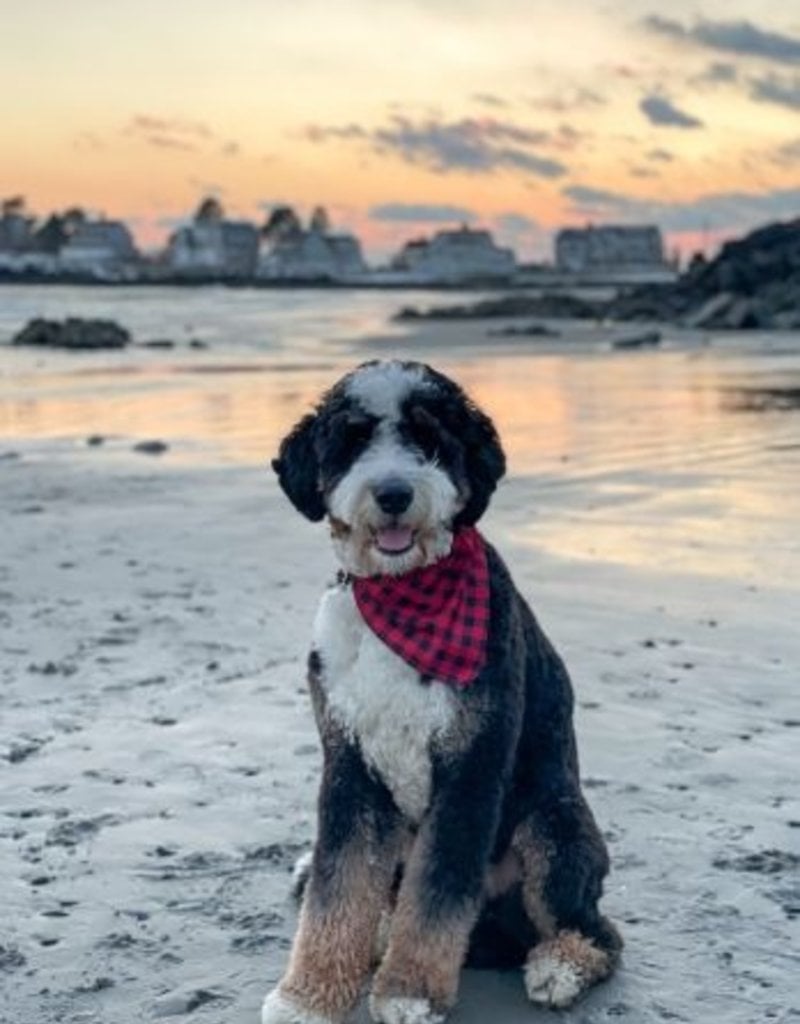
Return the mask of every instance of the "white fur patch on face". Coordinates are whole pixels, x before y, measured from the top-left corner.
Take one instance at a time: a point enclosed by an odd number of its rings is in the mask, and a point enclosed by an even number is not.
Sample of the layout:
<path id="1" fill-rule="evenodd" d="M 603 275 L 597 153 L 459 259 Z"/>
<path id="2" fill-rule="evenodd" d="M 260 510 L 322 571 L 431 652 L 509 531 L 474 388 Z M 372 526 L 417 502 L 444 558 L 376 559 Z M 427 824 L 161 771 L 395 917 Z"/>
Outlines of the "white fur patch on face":
<path id="1" fill-rule="evenodd" d="M 397 361 L 385 361 L 359 368 L 350 378 L 347 385 L 347 394 L 354 399 L 370 414 L 384 420 L 395 420 L 399 417 L 401 405 L 414 388 L 418 387 L 424 382 L 424 370 L 421 366 L 408 367 Z"/>
<path id="2" fill-rule="evenodd" d="M 445 1018 L 444 1014 L 434 1011 L 429 1001 L 423 998 L 399 997 L 379 998 L 371 997 L 369 1002 L 371 1017 L 379 1024 L 441 1024 Z"/>
<path id="3" fill-rule="evenodd" d="M 572 1004 L 588 985 L 578 967 L 552 949 L 547 943 L 533 949 L 524 970 L 524 979 L 526 991 L 530 1000 L 536 1004 L 553 1008 L 564 1008 Z"/>
<path id="4" fill-rule="evenodd" d="M 335 1024 L 335 1019 L 323 1016 L 301 1007 L 281 992 L 279 988 L 275 988 L 268 994 L 263 1003 L 261 1017 L 261 1024 Z"/>
<path id="5" fill-rule="evenodd" d="M 418 673 L 391 650 L 369 629 L 358 610 L 351 588 L 338 586 L 327 591 L 321 601 L 313 630 L 313 647 L 320 655 L 322 666 L 321 682 L 327 694 L 330 712 L 353 739 L 357 740 L 366 761 L 385 783 L 402 813 L 414 824 L 420 821 L 429 804 L 431 784 L 431 742 L 446 732 L 455 715 L 454 695 L 450 687 L 441 683 L 421 684 Z"/>

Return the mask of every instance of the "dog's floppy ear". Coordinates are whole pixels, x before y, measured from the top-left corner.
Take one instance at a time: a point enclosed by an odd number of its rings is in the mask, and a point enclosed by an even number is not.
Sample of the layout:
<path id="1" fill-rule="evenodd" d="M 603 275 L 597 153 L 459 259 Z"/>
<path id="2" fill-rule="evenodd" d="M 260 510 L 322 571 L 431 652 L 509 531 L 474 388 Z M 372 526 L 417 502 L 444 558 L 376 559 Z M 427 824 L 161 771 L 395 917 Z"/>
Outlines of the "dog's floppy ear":
<path id="1" fill-rule="evenodd" d="M 455 525 L 472 525 L 478 521 L 485 511 L 499 480 L 503 477 L 506 467 L 505 456 L 496 430 L 490 418 L 485 414 L 468 397 L 464 396 L 458 404 L 459 412 L 456 435 L 463 446 L 465 471 L 470 491 L 468 502 L 455 518 Z"/>
<path id="2" fill-rule="evenodd" d="M 320 468 L 315 446 L 315 436 L 318 418 L 317 413 L 310 413 L 301 419 L 281 443 L 277 458 L 272 461 L 272 467 L 278 476 L 280 485 L 292 503 L 304 516 L 315 522 L 323 519 L 326 511 L 319 485 Z"/>

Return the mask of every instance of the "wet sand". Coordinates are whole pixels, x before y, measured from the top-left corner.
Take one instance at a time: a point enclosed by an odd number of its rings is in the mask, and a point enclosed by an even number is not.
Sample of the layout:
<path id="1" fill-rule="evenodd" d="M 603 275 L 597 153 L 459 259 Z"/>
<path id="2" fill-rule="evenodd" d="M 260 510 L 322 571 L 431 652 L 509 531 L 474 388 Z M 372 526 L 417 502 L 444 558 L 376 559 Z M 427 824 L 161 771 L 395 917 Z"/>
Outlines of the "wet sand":
<path id="1" fill-rule="evenodd" d="M 6 398 L 0 451 L 0 688 L 0 868 L 4 882 L 4 918 L 0 944 L 0 1018 L 19 1024 L 131 1024 L 145 1020 L 256 1022 L 261 998 L 284 967 L 296 916 L 287 892 L 291 863 L 312 842 L 319 755 L 302 669 L 315 601 L 334 568 L 324 531 L 293 514 L 263 464 L 276 438 L 339 366 L 386 342 L 335 352 L 334 367 L 269 374 L 168 374 L 162 360 L 140 370 L 144 385 L 122 402 L 139 415 L 111 423 L 120 377 L 101 360 L 95 366 L 106 385 L 76 394 L 75 366 L 51 380 L 50 404 L 40 376 L 31 375 L 28 432 Z M 449 324 L 408 339 L 407 349 L 459 373 L 502 425 L 513 468 L 483 524 L 570 667 L 577 689 L 577 722 L 585 786 L 614 858 L 605 904 L 628 941 L 621 973 L 561 1018 L 566 1022 L 789 1021 L 800 1002 L 796 937 L 800 911 L 797 666 L 800 661 L 800 455 L 797 411 L 763 397 L 773 387 L 785 393 L 800 368 L 800 338 L 733 341 L 722 353 L 692 344 L 662 352 L 612 354 L 594 342 L 570 358 L 542 347 L 480 359 L 448 335 Z M 526 1004 L 517 974 L 468 974 L 454 1023 L 550 1020 Z M 171 446 L 160 458 L 134 452 L 133 443 L 157 436 Z M 67 388 L 71 406 L 62 432 L 53 428 Z M 207 419 L 222 394 L 228 412 Z M 86 445 L 88 432 L 108 437 L 104 444 Z"/>

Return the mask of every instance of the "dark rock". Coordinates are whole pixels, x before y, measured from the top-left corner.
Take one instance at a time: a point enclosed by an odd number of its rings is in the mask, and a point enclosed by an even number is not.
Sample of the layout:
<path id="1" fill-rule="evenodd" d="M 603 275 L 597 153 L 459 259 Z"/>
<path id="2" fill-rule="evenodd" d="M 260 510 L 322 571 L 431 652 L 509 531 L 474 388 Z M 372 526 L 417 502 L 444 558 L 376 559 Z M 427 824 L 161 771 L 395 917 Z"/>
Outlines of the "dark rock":
<path id="1" fill-rule="evenodd" d="M 620 350 L 624 350 L 656 347 L 660 345 L 663 337 L 659 331 L 649 331 L 641 334 L 623 338 L 616 339 L 612 341 L 612 348 Z"/>
<path id="2" fill-rule="evenodd" d="M 393 318 L 398 321 L 435 320 L 466 320 L 529 316 L 551 319 L 593 319 L 603 315 L 605 303 L 588 301 L 567 293 L 552 292 L 537 296 L 521 294 L 508 295 L 467 304 L 430 307 L 426 310 L 419 310 L 414 307 L 405 307 Z"/>
<path id="3" fill-rule="evenodd" d="M 191 339 L 189 343 L 189 348 L 199 350 L 206 349 L 210 346 L 205 342 L 198 339 Z"/>
<path id="4" fill-rule="evenodd" d="M 113 321 L 100 319 L 67 318 L 63 321 L 36 318 L 29 321 L 12 339 L 12 345 L 45 347 L 72 350 L 120 349 L 128 345 L 131 340 L 129 332 Z"/>
<path id="5" fill-rule="evenodd" d="M 102 446 L 106 440 L 104 436 L 95 434 L 87 437 L 86 442 L 87 446 L 95 447 Z"/>
<path id="6" fill-rule="evenodd" d="M 164 350 L 175 349 L 176 343 L 169 339 L 155 339 L 139 343 L 138 347 L 159 350 Z"/>
<path id="7" fill-rule="evenodd" d="M 166 452 L 169 447 L 165 442 L 158 440 L 150 440 L 137 443 L 133 446 L 133 450 L 139 453 L 151 455 L 160 455 Z"/>
<path id="8" fill-rule="evenodd" d="M 531 323 L 531 324 L 520 326 L 510 326 L 503 328 L 489 331 L 487 335 L 498 337 L 561 337 L 560 332 L 552 329 L 543 324 Z"/>

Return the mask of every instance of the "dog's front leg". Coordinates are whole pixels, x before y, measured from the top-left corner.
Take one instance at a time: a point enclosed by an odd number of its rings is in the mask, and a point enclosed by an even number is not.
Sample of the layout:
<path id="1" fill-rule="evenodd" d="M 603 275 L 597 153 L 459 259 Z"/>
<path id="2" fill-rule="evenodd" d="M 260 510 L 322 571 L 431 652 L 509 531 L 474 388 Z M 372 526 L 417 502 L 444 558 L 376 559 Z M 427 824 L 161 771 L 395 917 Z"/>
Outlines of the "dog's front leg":
<path id="1" fill-rule="evenodd" d="M 455 1001 L 460 973 L 472 930 L 482 905 L 487 867 L 497 828 L 502 791 L 501 779 L 491 769 L 492 758 L 484 759 L 472 752 L 438 772 L 435 767 L 433 800 L 407 861 L 391 925 L 388 948 L 373 985 L 369 1008 L 378 1024 L 438 1024 Z"/>
<path id="2" fill-rule="evenodd" d="M 400 850 L 399 815 L 386 788 L 368 773 L 358 750 L 339 735 L 325 744 L 325 763 L 319 799 L 318 832 L 311 870 L 287 972 L 277 988 L 268 995 L 262 1011 L 262 1024 L 332 1024 L 341 1020 L 355 1004 L 370 967 L 381 914 L 387 905 Z"/>

